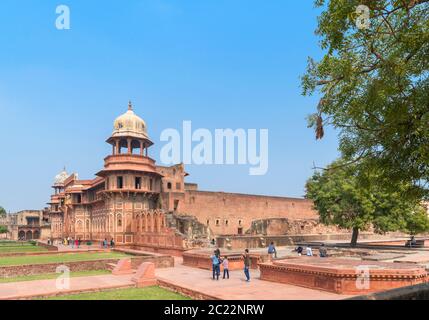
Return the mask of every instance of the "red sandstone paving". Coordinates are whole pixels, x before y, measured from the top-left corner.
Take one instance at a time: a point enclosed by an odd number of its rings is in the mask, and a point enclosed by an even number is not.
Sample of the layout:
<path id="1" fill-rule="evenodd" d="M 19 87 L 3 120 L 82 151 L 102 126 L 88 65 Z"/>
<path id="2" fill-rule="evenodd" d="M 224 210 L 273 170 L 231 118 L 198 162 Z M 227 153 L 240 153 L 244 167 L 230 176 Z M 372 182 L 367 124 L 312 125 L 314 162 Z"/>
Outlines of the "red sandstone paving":
<path id="1" fill-rule="evenodd" d="M 419 252 L 419 253 L 408 255 L 404 257 L 395 259 L 394 262 L 400 263 L 423 264 L 429 263 L 429 253 L 427 252 Z"/>
<path id="2" fill-rule="evenodd" d="M 159 279 L 169 283 L 221 299 L 234 300 L 341 300 L 351 296 L 340 295 L 323 291 L 290 285 L 276 283 L 258 280 L 259 272 L 254 270 L 251 271 L 252 280 L 250 283 L 244 282 L 244 275 L 242 271 L 231 271 L 229 280 L 212 281 L 211 276 L 211 271 L 183 266 L 180 258 L 176 258 L 176 268 L 156 269 L 156 275 Z M 29 297 L 53 295 L 71 293 L 81 291 L 98 290 L 130 286 L 134 285 L 131 279 L 133 275 L 124 275 L 120 276 L 108 275 L 73 278 L 70 279 L 71 289 L 61 291 L 55 288 L 56 280 L 45 280 L 31 281 L 19 284 L 13 283 L 0 284 L 0 299 L 16 299 Z"/>
<path id="3" fill-rule="evenodd" d="M 105 289 L 125 287 L 134 285 L 131 279 L 132 275 L 119 276 L 109 275 L 102 275 L 98 276 L 80 277 L 70 279 L 70 289 L 64 290 L 60 290 L 56 288 L 56 279 L 32 281 L 16 284 L 18 283 L 8 283 L 0 284 L 0 300 L 11 299 L 20 299 L 33 297 L 54 295 L 71 293 L 83 291 L 100 290 Z"/>
<path id="4" fill-rule="evenodd" d="M 156 269 L 157 277 L 167 282 L 212 296 L 219 299 L 234 300 L 308 300 L 340 300 L 350 296 L 340 295 L 327 292 L 289 285 L 275 283 L 258 280 L 259 272 L 251 271 L 252 279 L 250 283 L 245 282 L 243 272 L 239 271 L 230 271 L 231 279 L 215 281 L 211 280 L 211 275 L 210 271 L 183 266 L 180 259 L 176 259 L 176 268 Z M 10 283 L 0 284 L 0 299 L 19 299 L 32 297 L 74 293 L 80 291 L 100 290 L 114 288 L 124 287 L 133 285 L 131 279 L 133 275 L 124 275 L 120 276 L 106 275 L 74 278 L 70 279 L 70 289 L 61 291 L 55 288 L 56 280 L 47 280 L 29 281 L 18 285 L 15 283 Z"/>
<path id="5" fill-rule="evenodd" d="M 351 296 L 342 295 L 290 285 L 282 284 L 259 280 L 259 271 L 251 271 L 251 282 L 247 283 L 243 271 L 230 271 L 230 280 L 225 280 L 221 279 L 218 281 L 211 280 L 211 271 L 184 266 L 181 264 L 179 259 L 176 259 L 176 268 L 156 269 L 156 276 L 160 279 L 175 285 L 189 289 L 224 300 L 339 300 L 351 297 Z"/>

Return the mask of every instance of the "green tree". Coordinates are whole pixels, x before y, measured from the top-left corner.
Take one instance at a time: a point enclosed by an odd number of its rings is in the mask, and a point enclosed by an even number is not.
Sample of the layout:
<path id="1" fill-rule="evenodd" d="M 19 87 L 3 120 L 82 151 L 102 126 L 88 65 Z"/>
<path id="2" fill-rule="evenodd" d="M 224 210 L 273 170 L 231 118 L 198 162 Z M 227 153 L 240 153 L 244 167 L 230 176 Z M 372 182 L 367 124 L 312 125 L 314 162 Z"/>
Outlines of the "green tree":
<path id="1" fill-rule="evenodd" d="M 0 217 L 3 217 L 7 215 L 5 214 L 7 214 L 5 209 L 4 208 L 0 206 Z"/>
<path id="2" fill-rule="evenodd" d="M 8 232 L 8 230 L 7 226 L 0 225 L 0 234 L 3 234 Z"/>
<path id="3" fill-rule="evenodd" d="M 396 186 L 398 182 L 407 186 L 407 195 L 417 198 L 429 195 L 429 21 L 429 0 L 317 0 L 315 5 L 323 10 L 319 18 L 316 32 L 321 38 L 321 48 L 326 51 L 324 56 L 319 62 L 309 58 L 308 70 L 302 79 L 303 94 L 308 95 L 317 94 L 321 97 L 317 112 L 310 116 L 309 124 L 316 129 L 316 138 L 321 139 L 324 135 L 324 126 L 330 125 L 338 130 L 340 137 L 340 150 L 344 159 L 352 163 L 364 162 L 365 169 L 377 172 L 377 177 L 386 185 Z M 359 5 L 365 5 L 368 10 L 369 20 L 365 15 L 365 8 Z"/>
<path id="4" fill-rule="evenodd" d="M 423 208 L 418 208 L 420 209 L 413 212 L 407 216 L 404 217 L 405 221 L 405 226 L 401 231 L 409 233 L 411 235 L 415 235 L 426 232 L 429 230 L 429 226 L 428 215 L 427 211 Z"/>
<path id="5" fill-rule="evenodd" d="M 376 233 L 382 233 L 393 231 L 423 232 L 429 230 L 429 219 L 423 212 L 423 208 L 419 202 L 404 196 L 405 186 L 397 186 L 395 191 L 383 187 L 378 184 L 372 184 L 378 177 L 366 177 L 369 179 L 362 179 L 357 165 L 346 164 L 344 160 L 339 160 L 330 165 L 327 169 L 316 173 L 306 183 L 306 197 L 314 201 L 314 207 L 318 210 L 322 223 L 329 225 L 336 225 L 342 228 L 353 229 L 351 246 L 356 246 L 359 232 L 373 226 Z"/>

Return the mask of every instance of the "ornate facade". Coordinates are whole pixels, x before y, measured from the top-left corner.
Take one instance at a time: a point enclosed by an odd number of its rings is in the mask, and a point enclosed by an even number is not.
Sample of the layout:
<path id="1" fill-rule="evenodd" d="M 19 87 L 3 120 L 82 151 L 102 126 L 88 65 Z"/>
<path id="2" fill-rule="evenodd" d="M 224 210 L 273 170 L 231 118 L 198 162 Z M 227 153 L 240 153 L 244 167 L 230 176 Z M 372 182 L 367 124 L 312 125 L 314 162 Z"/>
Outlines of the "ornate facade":
<path id="1" fill-rule="evenodd" d="M 86 240 L 94 240 L 115 239 L 116 243 L 138 245 L 155 248 L 174 249 L 186 247 L 189 241 L 203 241 L 220 234 L 240 235 L 248 232 L 255 220 L 277 218 L 304 219 L 318 219 L 311 202 L 303 199 L 258 196 L 199 191 L 197 185 L 185 183 L 186 172 L 183 164 L 167 167 L 157 165 L 147 152 L 153 144 L 148 135 L 146 123 L 135 114 L 130 102 L 127 112 L 115 120 L 113 134 L 105 141 L 112 146 L 112 152 L 104 160 L 104 168 L 91 180 L 80 180 L 76 174 L 68 174 L 65 170 L 55 177 L 50 204 L 51 236 L 55 238 L 71 237 Z"/>

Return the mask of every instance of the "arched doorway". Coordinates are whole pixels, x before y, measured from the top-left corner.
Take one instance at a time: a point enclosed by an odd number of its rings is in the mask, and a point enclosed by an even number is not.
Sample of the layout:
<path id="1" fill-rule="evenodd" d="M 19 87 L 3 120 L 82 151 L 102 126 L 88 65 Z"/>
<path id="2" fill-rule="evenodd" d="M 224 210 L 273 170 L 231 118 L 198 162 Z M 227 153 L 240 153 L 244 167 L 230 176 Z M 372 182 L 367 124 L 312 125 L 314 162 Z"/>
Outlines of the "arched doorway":
<path id="1" fill-rule="evenodd" d="M 27 231 L 26 234 L 26 240 L 32 240 L 33 238 L 33 236 L 32 231 Z"/>
<path id="2" fill-rule="evenodd" d="M 20 240 L 24 240 L 26 239 L 26 235 L 25 231 L 19 231 L 18 235 L 18 239 Z"/>
<path id="3" fill-rule="evenodd" d="M 33 239 L 39 239 L 40 235 L 38 230 L 35 230 L 33 234 Z"/>

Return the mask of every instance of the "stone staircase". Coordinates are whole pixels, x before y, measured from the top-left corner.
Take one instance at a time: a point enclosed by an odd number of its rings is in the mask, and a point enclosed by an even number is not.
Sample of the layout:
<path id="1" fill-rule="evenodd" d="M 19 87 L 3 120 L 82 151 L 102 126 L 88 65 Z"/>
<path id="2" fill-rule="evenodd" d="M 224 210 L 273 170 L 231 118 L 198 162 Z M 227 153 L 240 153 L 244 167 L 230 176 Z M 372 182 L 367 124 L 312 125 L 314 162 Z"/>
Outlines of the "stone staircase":
<path id="1" fill-rule="evenodd" d="M 112 274 L 117 276 L 124 275 L 132 275 L 132 282 L 134 282 L 137 288 L 140 288 L 149 286 L 153 286 L 159 284 L 155 276 L 155 264 L 151 262 L 143 262 L 136 270 L 132 268 L 131 259 L 127 258 L 124 258 L 119 260 L 117 264 L 111 263 L 108 264 L 108 269 L 112 271 Z"/>

